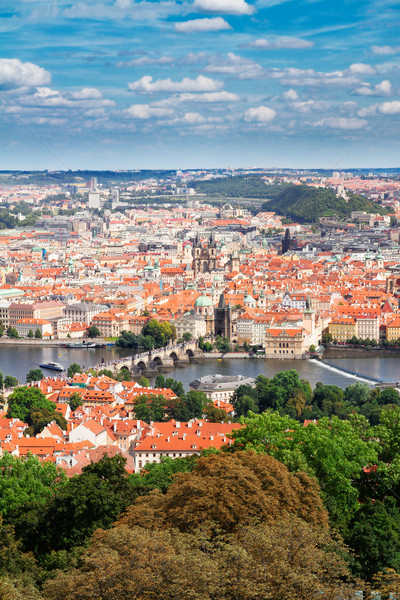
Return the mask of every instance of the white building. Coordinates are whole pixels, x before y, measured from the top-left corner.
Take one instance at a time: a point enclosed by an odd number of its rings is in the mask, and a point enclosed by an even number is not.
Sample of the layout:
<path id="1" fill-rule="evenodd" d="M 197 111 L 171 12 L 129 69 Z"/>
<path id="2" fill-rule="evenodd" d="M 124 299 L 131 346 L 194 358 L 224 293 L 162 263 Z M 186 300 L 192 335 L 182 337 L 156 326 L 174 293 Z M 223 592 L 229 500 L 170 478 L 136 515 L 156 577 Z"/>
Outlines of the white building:
<path id="1" fill-rule="evenodd" d="M 72 443 L 87 441 L 91 442 L 95 447 L 107 444 L 107 428 L 97 422 L 92 420 L 89 420 L 85 422 L 72 429 L 69 435 L 69 442 Z"/>
<path id="2" fill-rule="evenodd" d="M 250 385 L 253 387 L 255 384 L 255 379 L 241 375 L 235 376 L 226 376 L 219 374 L 209 375 L 195 380 L 189 384 L 190 390 L 202 391 L 213 402 L 218 400 L 229 401 L 238 387 L 242 385 Z"/>
<path id="3" fill-rule="evenodd" d="M 205 319 L 200 316 L 196 315 L 187 314 L 180 317 L 171 321 L 175 326 L 178 339 L 182 337 L 185 332 L 190 333 L 193 339 L 197 340 L 200 337 L 206 335 L 206 323 Z"/>
<path id="4" fill-rule="evenodd" d="M 42 336 L 52 336 L 53 334 L 52 326 L 51 322 L 43 319 L 28 318 L 24 318 L 16 321 L 15 327 L 20 337 L 27 337 L 31 330 L 34 335 L 37 330 L 40 331 Z"/>

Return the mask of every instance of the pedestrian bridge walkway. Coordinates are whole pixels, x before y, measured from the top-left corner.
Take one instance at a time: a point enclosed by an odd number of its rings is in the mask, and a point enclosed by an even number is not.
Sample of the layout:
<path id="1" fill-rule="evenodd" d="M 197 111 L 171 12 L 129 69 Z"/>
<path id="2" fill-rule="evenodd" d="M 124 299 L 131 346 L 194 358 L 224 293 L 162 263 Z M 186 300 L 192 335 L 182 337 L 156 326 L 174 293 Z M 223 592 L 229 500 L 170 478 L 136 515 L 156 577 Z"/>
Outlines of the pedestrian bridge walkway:
<path id="1" fill-rule="evenodd" d="M 198 347 L 196 341 L 177 344 L 172 344 L 162 348 L 144 352 L 117 360 L 99 364 L 94 367 L 95 371 L 103 368 L 107 368 L 117 373 L 123 368 L 127 368 L 130 372 L 134 366 L 142 370 L 150 369 L 162 366 L 171 367 L 178 362 L 189 362 L 191 358 L 203 355 L 202 351 Z"/>

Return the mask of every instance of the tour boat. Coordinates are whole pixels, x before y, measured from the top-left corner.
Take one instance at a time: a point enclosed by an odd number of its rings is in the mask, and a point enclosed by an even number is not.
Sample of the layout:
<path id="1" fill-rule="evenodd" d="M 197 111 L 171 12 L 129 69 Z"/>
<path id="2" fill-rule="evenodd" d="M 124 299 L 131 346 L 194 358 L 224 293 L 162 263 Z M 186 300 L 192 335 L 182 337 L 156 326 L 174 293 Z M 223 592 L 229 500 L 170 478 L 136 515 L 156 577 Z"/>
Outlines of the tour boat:
<path id="1" fill-rule="evenodd" d="M 53 370 L 60 371 L 64 371 L 64 367 L 60 364 L 55 362 L 49 362 L 45 363 L 41 363 L 40 366 L 40 367 Z"/>

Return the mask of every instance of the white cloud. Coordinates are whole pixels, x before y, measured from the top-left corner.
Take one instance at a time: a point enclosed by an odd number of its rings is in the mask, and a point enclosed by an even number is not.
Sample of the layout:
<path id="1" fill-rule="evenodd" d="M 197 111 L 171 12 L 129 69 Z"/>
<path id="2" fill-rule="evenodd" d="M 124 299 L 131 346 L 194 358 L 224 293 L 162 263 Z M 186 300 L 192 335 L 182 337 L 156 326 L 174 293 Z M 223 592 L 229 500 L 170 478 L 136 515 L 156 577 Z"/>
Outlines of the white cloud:
<path id="1" fill-rule="evenodd" d="M 281 84 L 285 86 L 310 86 L 314 87 L 327 86 L 338 86 L 343 87 L 359 85 L 359 79 L 353 75 L 348 74 L 348 71 L 318 72 L 312 69 L 301 69 L 290 67 L 282 69 L 274 68 L 266 70 L 266 73 L 270 78 L 279 79 Z"/>
<path id="2" fill-rule="evenodd" d="M 291 108 L 295 111 L 302 114 L 306 114 L 315 111 L 326 109 L 330 105 L 326 102 L 320 101 L 316 101 L 309 99 L 311 100 L 300 102 L 295 102 L 291 104 Z"/>
<path id="3" fill-rule="evenodd" d="M 399 47 L 393 47 L 388 45 L 380 46 L 374 45 L 370 47 L 373 54 L 381 56 L 388 56 L 396 54 L 399 50 Z"/>
<path id="4" fill-rule="evenodd" d="M 194 7 L 202 11 L 224 14 L 243 15 L 249 15 L 255 13 L 255 8 L 243 0 L 194 0 Z"/>
<path id="5" fill-rule="evenodd" d="M 71 98 L 76 99 L 99 99 L 103 98 L 103 95 L 98 89 L 94 88 L 83 88 L 79 91 L 71 93 Z"/>
<path id="6" fill-rule="evenodd" d="M 29 119 L 30 122 L 39 125 L 46 125 L 57 126 L 64 125 L 68 123 L 68 119 L 49 117 L 36 117 Z"/>
<path id="7" fill-rule="evenodd" d="M 256 62 L 250 59 L 244 58 L 229 51 L 226 58 L 220 55 L 214 55 L 210 57 L 210 63 L 203 69 L 209 73 L 214 73 L 228 75 L 236 77 L 239 79 L 254 79 L 261 78 L 264 74 L 264 69 Z"/>
<path id="8" fill-rule="evenodd" d="M 370 65 L 369 64 L 361 63 L 354 63 L 348 68 L 348 72 L 352 74 L 367 75 L 372 75 L 376 74 L 376 69 Z"/>
<path id="9" fill-rule="evenodd" d="M 187 112 L 189 113 L 185 113 L 181 120 L 181 122 L 186 124 L 195 125 L 202 124 L 206 122 L 206 120 L 200 113 L 192 112 Z"/>
<path id="10" fill-rule="evenodd" d="M 389 102 L 385 102 L 379 105 L 378 106 L 378 111 L 383 114 L 400 114 L 400 101 L 393 101 Z"/>
<path id="11" fill-rule="evenodd" d="M 180 22 L 176 22 L 174 26 L 176 31 L 184 33 L 203 32 L 210 32 L 214 31 L 227 30 L 231 29 L 231 26 L 221 17 L 214 17 L 212 18 L 197 19 L 193 20 Z"/>
<path id="12" fill-rule="evenodd" d="M 38 87 L 33 95 L 23 95 L 19 97 L 19 102 L 25 106 L 30 106 L 54 108 L 94 108 L 110 106 L 115 106 L 114 100 L 105 99 L 100 91 L 95 88 L 82 88 L 82 90 L 75 92 L 62 94 L 58 91 L 47 87 Z"/>
<path id="13" fill-rule="evenodd" d="M 298 95 L 296 91 L 292 89 L 290 89 L 282 94 L 283 98 L 287 100 L 296 100 L 298 99 Z"/>
<path id="14" fill-rule="evenodd" d="M 158 57 L 144 56 L 128 61 L 121 61 L 116 64 L 117 68 L 126 67 L 137 67 L 149 65 L 161 65 L 159 66 L 171 64 L 175 62 L 175 58 L 171 56 L 165 55 L 166 56 Z"/>
<path id="15" fill-rule="evenodd" d="M 266 123 L 274 119 L 276 115 L 276 111 L 268 107 L 264 106 L 257 107 L 251 108 L 244 113 L 244 117 L 245 121 L 250 122 Z"/>
<path id="16" fill-rule="evenodd" d="M 221 91 L 219 92 L 211 92 L 199 94 L 191 93 L 186 93 L 176 94 L 163 100 L 157 101 L 152 103 L 152 106 L 161 107 L 177 106 L 181 104 L 189 102 L 200 103 L 219 103 L 236 102 L 241 99 L 236 94 L 225 91 Z"/>
<path id="17" fill-rule="evenodd" d="M 272 35 L 267 38 L 257 39 L 249 45 L 257 48 L 269 50 L 280 49 L 304 49 L 313 47 L 314 43 L 300 38 L 288 36 L 272 36 Z"/>
<path id="18" fill-rule="evenodd" d="M 50 83 L 51 79 L 50 73 L 49 73 L 44 69 L 33 63 L 24 63 L 17 59 L 0 59 L 0 89 L 4 89 L 17 88 L 26 86 L 31 87 L 46 85 Z"/>
<path id="19" fill-rule="evenodd" d="M 221 90 L 225 86 L 223 82 L 200 75 L 197 78 L 193 79 L 186 77 L 179 81 L 175 82 L 168 78 L 164 80 L 156 80 L 155 82 L 151 76 L 144 76 L 140 80 L 128 84 L 128 89 L 131 91 L 145 92 L 149 93 L 154 92 L 211 92 Z"/>
<path id="20" fill-rule="evenodd" d="M 136 119 L 147 120 L 147 119 L 158 118 L 162 117 L 173 116 L 173 112 L 172 109 L 164 108 L 157 108 L 151 107 L 147 104 L 141 104 L 137 105 L 132 105 L 127 109 L 124 110 L 124 114 L 129 117 Z"/>
<path id="21" fill-rule="evenodd" d="M 392 91 L 392 83 L 388 80 L 384 80 L 373 87 L 366 83 L 363 83 L 361 87 L 356 89 L 352 93 L 353 95 L 370 96 L 387 96 L 391 95 Z"/>
<path id="22" fill-rule="evenodd" d="M 319 121 L 315 123 L 315 126 L 327 127 L 332 129 L 349 130 L 358 130 L 363 128 L 367 125 L 367 121 L 363 119 L 356 118 L 335 117 L 331 118 L 326 118 Z"/>

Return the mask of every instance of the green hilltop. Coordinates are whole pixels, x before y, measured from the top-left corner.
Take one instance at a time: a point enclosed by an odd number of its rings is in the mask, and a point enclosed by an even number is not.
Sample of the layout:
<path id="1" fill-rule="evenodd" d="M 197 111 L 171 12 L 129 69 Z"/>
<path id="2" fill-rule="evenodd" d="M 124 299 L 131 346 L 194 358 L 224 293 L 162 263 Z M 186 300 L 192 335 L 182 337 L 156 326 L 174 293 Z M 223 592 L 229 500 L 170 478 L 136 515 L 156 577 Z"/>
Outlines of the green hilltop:
<path id="1" fill-rule="evenodd" d="M 352 193 L 348 193 L 348 201 L 341 197 L 337 197 L 334 192 L 325 188 L 311 187 L 304 185 L 288 185 L 281 192 L 272 199 L 262 205 L 262 210 L 274 211 L 291 219 L 303 222 L 316 222 L 322 217 L 334 217 L 338 219 L 349 219 L 353 211 L 363 211 L 383 215 L 388 213 L 387 209 L 374 202 L 363 197 Z"/>

